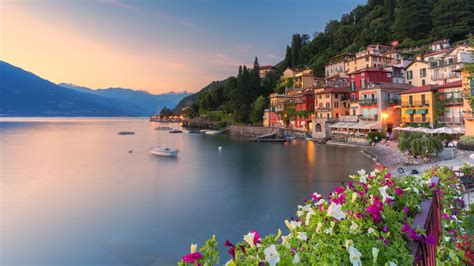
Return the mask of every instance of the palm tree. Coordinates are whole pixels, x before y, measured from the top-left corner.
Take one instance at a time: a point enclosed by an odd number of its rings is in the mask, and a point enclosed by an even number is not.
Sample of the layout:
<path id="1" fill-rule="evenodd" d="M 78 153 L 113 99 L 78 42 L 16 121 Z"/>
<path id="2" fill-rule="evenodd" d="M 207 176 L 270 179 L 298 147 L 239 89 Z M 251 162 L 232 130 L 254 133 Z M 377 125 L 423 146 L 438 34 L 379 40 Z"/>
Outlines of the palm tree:
<path id="1" fill-rule="evenodd" d="M 401 132 L 399 139 L 398 148 L 403 152 L 407 151 L 415 157 L 415 158 L 419 156 L 426 157 L 433 153 L 437 154 L 443 150 L 443 146 L 440 140 L 433 136 L 420 132 Z"/>

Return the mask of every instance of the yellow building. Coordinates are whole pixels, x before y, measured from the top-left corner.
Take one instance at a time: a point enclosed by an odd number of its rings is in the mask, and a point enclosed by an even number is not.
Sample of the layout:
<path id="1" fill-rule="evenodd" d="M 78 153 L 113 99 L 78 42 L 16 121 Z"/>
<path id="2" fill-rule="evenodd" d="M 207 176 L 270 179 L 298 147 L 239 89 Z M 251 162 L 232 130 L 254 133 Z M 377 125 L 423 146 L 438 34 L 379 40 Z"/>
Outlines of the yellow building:
<path id="1" fill-rule="evenodd" d="M 311 69 L 306 69 L 295 73 L 293 87 L 296 89 L 305 89 L 314 87 L 316 80 Z"/>
<path id="2" fill-rule="evenodd" d="M 390 57 L 392 56 L 388 53 L 394 49 L 390 46 L 380 45 L 369 45 L 366 50 L 357 53 L 355 57 L 347 60 L 347 65 L 346 69 L 348 73 L 354 72 L 366 68 L 379 68 L 389 66 L 393 66 L 399 64 L 400 60 Z"/>
<path id="3" fill-rule="evenodd" d="M 323 89 L 319 89 L 316 94 L 315 101 L 315 118 L 322 119 L 334 120 L 338 120 L 340 116 L 349 115 L 349 89 L 345 88 L 327 88 Z"/>
<path id="4" fill-rule="evenodd" d="M 429 63 L 424 61 L 414 61 L 408 65 L 406 71 L 405 82 L 414 86 L 422 86 L 430 84 L 434 84 L 433 83 L 431 79 L 431 73 L 429 69 L 430 67 Z"/>
<path id="5" fill-rule="evenodd" d="M 470 103 L 467 98 L 474 96 L 474 79 L 470 79 L 474 74 L 474 72 L 463 69 L 461 72 L 462 83 L 462 87 L 465 95 L 463 105 L 464 110 L 463 114 L 465 126 L 465 135 L 470 136 L 474 136 L 474 115 L 473 110 Z"/>
<path id="6" fill-rule="evenodd" d="M 434 106 L 435 93 L 437 88 L 435 85 L 426 85 L 417 87 L 404 91 L 400 93 L 401 97 L 401 109 L 402 123 L 406 125 L 407 124 L 415 124 L 419 126 L 424 125 L 428 125 L 433 127 L 436 121 L 436 118 Z"/>

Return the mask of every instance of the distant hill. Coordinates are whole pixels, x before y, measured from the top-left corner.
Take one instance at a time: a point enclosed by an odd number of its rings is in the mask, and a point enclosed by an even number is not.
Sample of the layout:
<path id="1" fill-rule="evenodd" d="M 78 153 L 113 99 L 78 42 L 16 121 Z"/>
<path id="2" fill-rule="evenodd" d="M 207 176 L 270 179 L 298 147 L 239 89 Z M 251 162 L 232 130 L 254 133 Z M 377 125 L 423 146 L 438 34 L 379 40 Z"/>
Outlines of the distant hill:
<path id="1" fill-rule="evenodd" d="M 82 93 L 78 91 L 61 87 L 34 74 L 12 65 L 0 60 L 0 116 L 138 116 L 142 115 L 130 106 L 125 105 L 118 101 L 87 93 Z"/>
<path id="2" fill-rule="evenodd" d="M 199 91 L 193 94 L 187 96 L 181 99 L 178 104 L 174 107 L 173 112 L 176 113 L 180 113 L 183 108 L 186 107 L 190 107 L 199 96 L 201 94 L 205 92 L 213 90 L 220 87 L 224 86 L 225 82 L 230 78 L 224 80 L 218 81 L 213 81 Z"/>
<path id="3" fill-rule="evenodd" d="M 141 115 L 146 116 L 153 114 L 158 114 L 163 107 L 174 108 L 179 101 L 191 94 L 186 92 L 178 92 L 180 93 L 171 92 L 157 95 L 144 91 L 121 88 L 112 88 L 92 90 L 92 89 L 71 84 L 65 83 L 60 83 L 58 85 L 81 92 L 96 95 L 110 99 L 113 99 L 127 105 L 135 106 L 135 108 Z"/>

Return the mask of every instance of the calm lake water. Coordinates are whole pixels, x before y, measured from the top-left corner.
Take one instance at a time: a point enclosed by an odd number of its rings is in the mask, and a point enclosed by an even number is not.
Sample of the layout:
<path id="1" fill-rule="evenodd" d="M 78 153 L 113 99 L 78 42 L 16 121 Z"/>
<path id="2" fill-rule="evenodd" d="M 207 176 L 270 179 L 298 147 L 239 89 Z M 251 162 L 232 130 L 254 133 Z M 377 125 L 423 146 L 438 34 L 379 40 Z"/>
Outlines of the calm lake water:
<path id="1" fill-rule="evenodd" d="M 0 123 L 0 265 L 32 264 L 37 265 L 84 265 L 89 264 L 112 265 L 174 265 L 180 257 L 188 252 L 190 243 L 202 243 L 213 234 L 217 235 L 221 250 L 221 263 L 229 259 L 223 245 L 226 238 L 236 243 L 250 230 L 255 229 L 264 234 L 276 232 L 278 228 L 285 229 L 283 221 L 294 215 L 297 205 L 315 191 L 326 194 L 358 169 L 374 167 L 374 163 L 363 155 L 358 148 L 337 147 L 302 141 L 294 141 L 288 144 L 274 143 L 250 143 L 238 137 L 226 135 L 174 134 L 160 132 L 160 141 L 181 149 L 177 159 L 155 157 L 149 154 L 150 147 L 158 144 L 159 131 L 154 130 L 155 125 L 144 119 L 2 119 Z M 123 130 L 136 131 L 135 135 L 121 136 L 116 133 Z"/>

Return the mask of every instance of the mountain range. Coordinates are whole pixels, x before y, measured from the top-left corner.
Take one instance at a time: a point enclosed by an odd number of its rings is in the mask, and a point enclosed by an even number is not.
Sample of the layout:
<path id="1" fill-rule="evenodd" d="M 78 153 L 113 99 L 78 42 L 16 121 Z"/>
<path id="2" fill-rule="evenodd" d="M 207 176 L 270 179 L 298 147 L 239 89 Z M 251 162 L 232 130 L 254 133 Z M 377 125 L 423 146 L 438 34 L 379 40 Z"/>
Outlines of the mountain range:
<path id="1" fill-rule="evenodd" d="M 64 84 L 58 85 L 42 78 L 32 73 L 0 60 L 0 116 L 114 116 L 147 116 L 158 113 L 164 107 L 172 108 L 184 97 L 190 94 L 186 92 L 180 93 L 168 93 L 157 95 L 142 91 L 120 88 L 114 88 L 94 90 L 70 84 Z"/>

